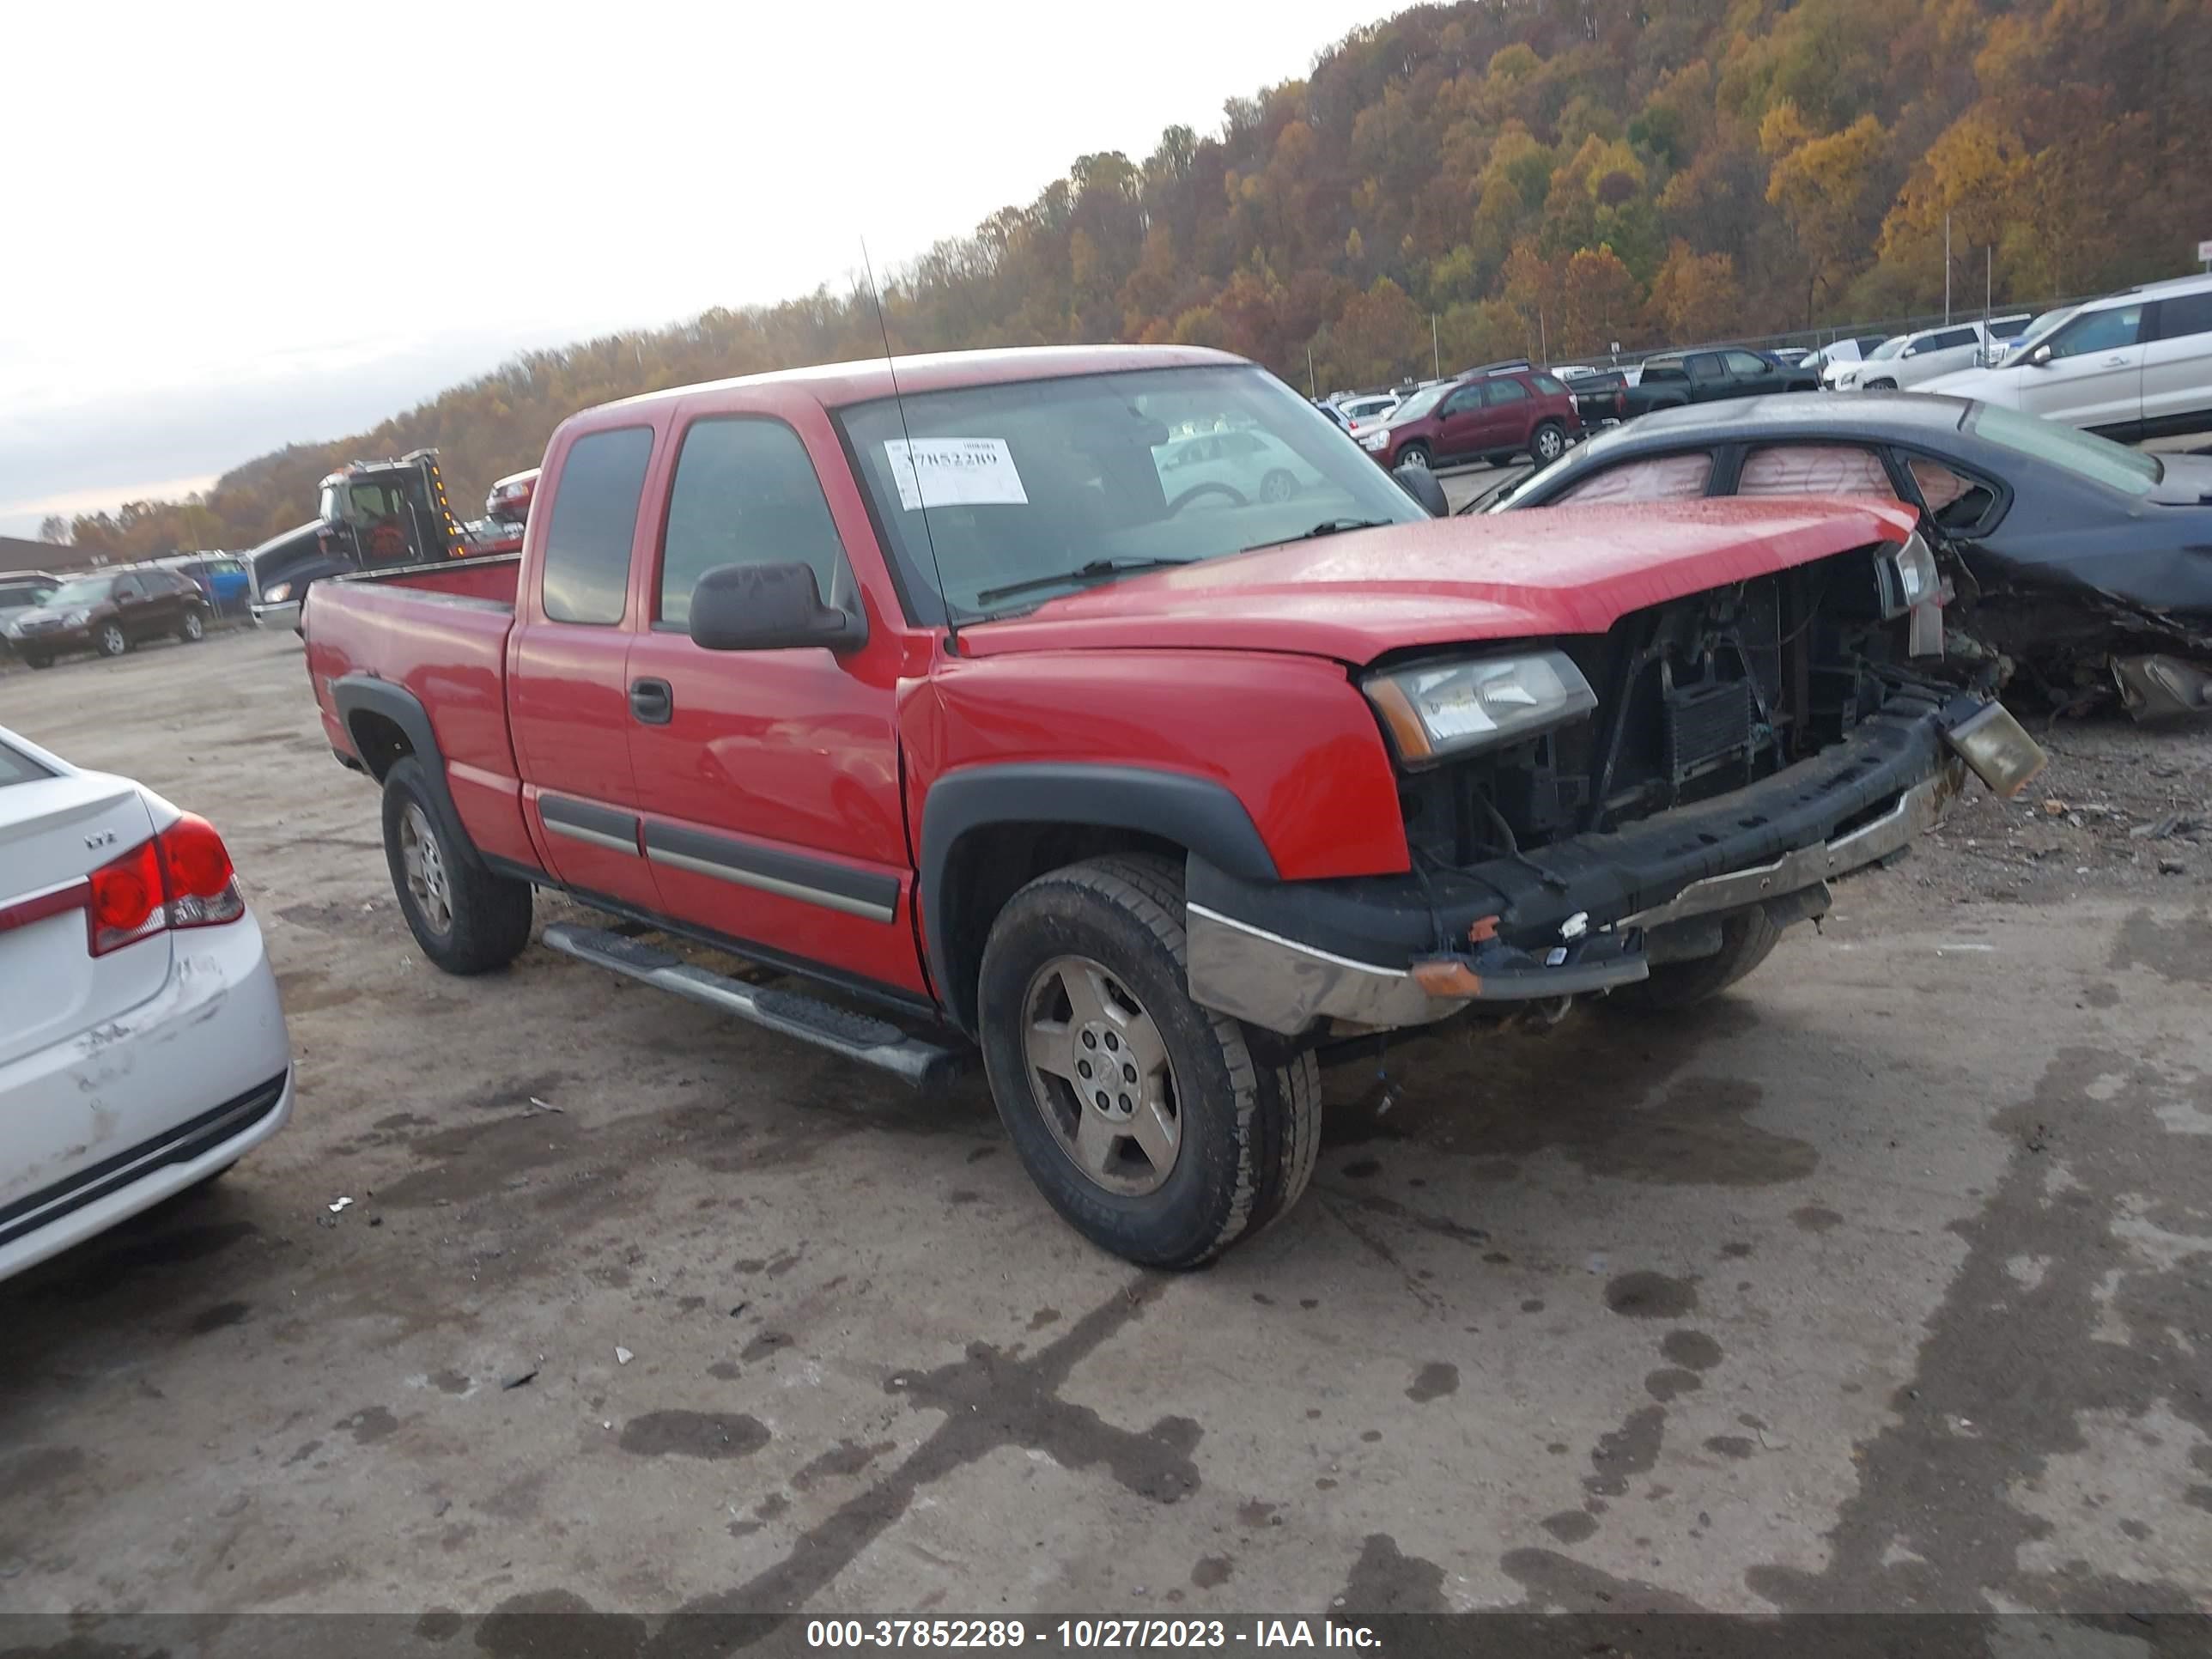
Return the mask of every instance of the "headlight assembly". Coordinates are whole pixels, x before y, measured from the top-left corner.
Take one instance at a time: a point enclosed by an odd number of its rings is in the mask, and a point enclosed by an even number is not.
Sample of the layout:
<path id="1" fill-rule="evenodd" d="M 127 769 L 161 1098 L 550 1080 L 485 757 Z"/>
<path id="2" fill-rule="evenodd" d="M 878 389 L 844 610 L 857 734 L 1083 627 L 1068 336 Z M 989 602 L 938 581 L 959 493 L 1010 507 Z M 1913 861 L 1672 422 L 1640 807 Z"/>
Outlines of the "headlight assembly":
<path id="1" fill-rule="evenodd" d="M 1579 719 L 1595 708 L 1597 699 L 1583 675 L 1566 655 L 1555 651 L 1416 665 L 1368 678 L 1362 688 L 1383 720 L 1403 765 L 1419 767 L 1522 739 Z"/>
<path id="2" fill-rule="evenodd" d="M 280 582 L 270 586 L 264 594 L 264 603 L 272 605 L 283 603 L 290 598 L 293 586 L 288 582 Z"/>
<path id="3" fill-rule="evenodd" d="M 88 611 L 85 609 L 74 609 L 66 612 L 62 619 L 64 627 L 74 628 L 83 625 L 88 618 Z"/>
<path id="4" fill-rule="evenodd" d="M 1377 428 L 1358 435 L 1358 441 L 1364 448 L 1372 451 L 1385 448 L 1389 440 L 1388 428 Z"/>

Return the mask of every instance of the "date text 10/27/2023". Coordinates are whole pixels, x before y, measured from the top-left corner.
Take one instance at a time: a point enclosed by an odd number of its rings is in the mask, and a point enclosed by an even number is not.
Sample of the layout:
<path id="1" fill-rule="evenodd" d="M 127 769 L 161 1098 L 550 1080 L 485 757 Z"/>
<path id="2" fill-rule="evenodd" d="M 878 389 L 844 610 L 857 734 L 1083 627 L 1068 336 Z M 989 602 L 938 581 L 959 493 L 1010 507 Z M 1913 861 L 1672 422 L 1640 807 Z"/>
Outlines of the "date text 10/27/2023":
<path id="1" fill-rule="evenodd" d="M 1262 1619 L 1234 1621 L 1212 1619 L 1082 1619 L 1054 1620 L 893 1618 L 809 1620 L 805 1644 L 817 1649 L 916 1648 L 945 1649 L 1011 1649 L 1044 1644 L 1062 1650 L 1228 1648 L 1237 1646 L 1263 1649 L 1322 1648 L 1374 1650 L 1382 1646 L 1378 1635 L 1368 1626 L 1329 1620 Z"/>

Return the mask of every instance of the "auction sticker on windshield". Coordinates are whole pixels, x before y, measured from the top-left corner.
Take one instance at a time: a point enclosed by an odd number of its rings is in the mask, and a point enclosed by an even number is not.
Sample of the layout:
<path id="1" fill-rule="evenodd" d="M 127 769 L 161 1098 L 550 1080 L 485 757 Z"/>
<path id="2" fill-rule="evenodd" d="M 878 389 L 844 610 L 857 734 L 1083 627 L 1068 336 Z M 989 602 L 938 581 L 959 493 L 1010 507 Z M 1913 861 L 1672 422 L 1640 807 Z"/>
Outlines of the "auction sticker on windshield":
<path id="1" fill-rule="evenodd" d="M 885 440 L 884 446 L 903 508 L 986 504 L 1028 504 L 1026 494 L 1006 440 L 978 437 Z"/>

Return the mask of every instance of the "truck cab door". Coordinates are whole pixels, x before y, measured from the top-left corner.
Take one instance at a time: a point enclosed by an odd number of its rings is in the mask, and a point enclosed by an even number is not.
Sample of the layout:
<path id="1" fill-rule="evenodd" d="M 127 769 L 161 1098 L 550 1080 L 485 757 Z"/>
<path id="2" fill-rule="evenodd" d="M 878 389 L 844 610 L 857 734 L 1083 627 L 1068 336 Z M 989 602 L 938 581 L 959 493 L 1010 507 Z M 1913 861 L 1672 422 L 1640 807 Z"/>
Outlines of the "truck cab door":
<path id="1" fill-rule="evenodd" d="M 517 621 L 509 636 L 507 702 L 529 827 L 550 872 L 570 887 L 650 911 L 659 898 L 640 841 L 635 782 L 630 763 L 628 662 L 634 639 L 631 570 L 639 515 L 657 432 L 643 423 L 586 431 L 574 437 L 556 461 L 556 490 L 540 553 L 517 598 Z"/>
<path id="2" fill-rule="evenodd" d="M 714 413 L 690 418 L 678 435 L 663 530 L 643 596 L 647 617 L 630 655 L 630 746 L 646 850 L 665 915 L 841 977 L 915 995 L 925 993 L 915 933 L 895 715 L 904 638 L 880 613 L 871 617 L 866 641 L 840 652 L 819 646 L 720 652 L 698 646 L 688 632 L 691 590 L 708 571 L 733 565 L 805 563 L 826 602 L 860 614 L 864 605 L 848 545 L 873 542 L 864 510 L 852 496 L 842 526 L 798 429 L 776 415 Z M 842 457 L 817 410 L 825 465 L 842 477 Z"/>

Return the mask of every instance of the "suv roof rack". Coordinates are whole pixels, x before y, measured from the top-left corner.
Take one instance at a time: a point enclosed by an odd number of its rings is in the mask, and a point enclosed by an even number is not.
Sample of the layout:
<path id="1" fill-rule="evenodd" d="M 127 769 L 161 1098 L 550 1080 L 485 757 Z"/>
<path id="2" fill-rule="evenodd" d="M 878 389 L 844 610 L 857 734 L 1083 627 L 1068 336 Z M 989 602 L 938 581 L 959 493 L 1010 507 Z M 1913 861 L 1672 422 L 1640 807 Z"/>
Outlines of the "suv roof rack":
<path id="1" fill-rule="evenodd" d="M 1499 373 L 1531 371 L 1533 366 L 1529 360 L 1523 357 L 1480 365 L 1467 370 L 1459 377 L 1462 380 L 1470 380 Z"/>

